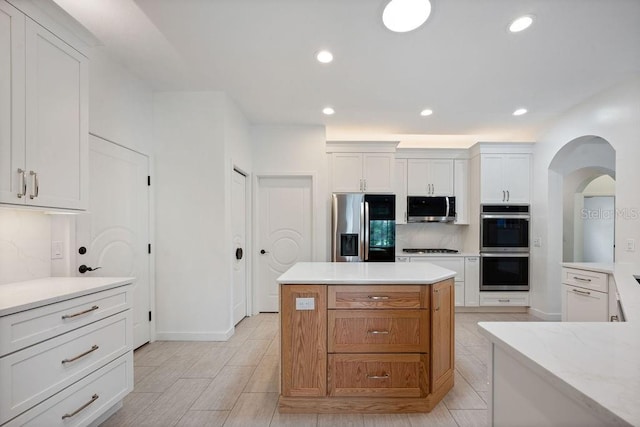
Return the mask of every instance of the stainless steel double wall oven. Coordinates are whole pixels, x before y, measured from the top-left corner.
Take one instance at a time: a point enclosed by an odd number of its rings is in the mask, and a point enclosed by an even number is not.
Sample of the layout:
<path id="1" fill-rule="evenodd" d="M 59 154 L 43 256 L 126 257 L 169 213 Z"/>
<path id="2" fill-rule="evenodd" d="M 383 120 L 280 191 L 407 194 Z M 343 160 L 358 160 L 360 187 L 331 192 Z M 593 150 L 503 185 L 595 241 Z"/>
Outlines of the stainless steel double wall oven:
<path id="1" fill-rule="evenodd" d="M 480 291 L 529 291 L 529 231 L 530 214 L 528 205 L 482 205 L 480 219 L 480 253 L 481 257 L 480 276 Z"/>

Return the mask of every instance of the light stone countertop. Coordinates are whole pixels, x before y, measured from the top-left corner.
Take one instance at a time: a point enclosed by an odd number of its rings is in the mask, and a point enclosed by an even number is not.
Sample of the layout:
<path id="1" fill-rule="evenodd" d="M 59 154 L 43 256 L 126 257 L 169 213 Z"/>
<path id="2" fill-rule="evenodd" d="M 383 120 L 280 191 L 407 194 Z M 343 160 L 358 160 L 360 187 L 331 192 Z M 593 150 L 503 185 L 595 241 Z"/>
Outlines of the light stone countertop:
<path id="1" fill-rule="evenodd" d="M 613 275 L 627 322 L 618 323 L 604 322 L 480 322 L 479 330 L 492 341 L 569 396 L 591 408 L 611 425 L 640 425 L 640 286 L 634 277 L 640 274 L 640 264 L 562 263 L 566 267 L 603 272 Z"/>
<path id="2" fill-rule="evenodd" d="M 136 280 L 131 277 L 51 277 L 46 278 L 0 285 L 0 316 L 3 316 L 64 300 L 77 297 L 132 283 Z"/>
<path id="3" fill-rule="evenodd" d="M 282 284 L 354 284 L 360 285 L 391 284 L 403 285 L 410 284 L 432 284 L 455 276 L 456 272 L 428 263 L 406 263 L 384 262 L 377 263 L 367 262 L 342 263 L 320 262 L 302 262 L 296 264 L 278 278 L 277 283 Z"/>

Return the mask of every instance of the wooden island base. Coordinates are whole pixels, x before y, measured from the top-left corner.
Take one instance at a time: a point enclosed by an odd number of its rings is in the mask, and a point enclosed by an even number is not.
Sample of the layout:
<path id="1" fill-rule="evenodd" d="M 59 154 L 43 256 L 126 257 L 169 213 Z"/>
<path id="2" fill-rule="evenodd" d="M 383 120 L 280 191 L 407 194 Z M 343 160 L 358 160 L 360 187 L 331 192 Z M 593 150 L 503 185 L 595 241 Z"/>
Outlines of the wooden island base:
<path id="1" fill-rule="evenodd" d="M 432 284 L 335 284 L 308 284 L 280 283 L 281 333 L 281 379 L 279 411 L 285 413 L 405 413 L 431 411 L 454 386 L 454 284 L 452 279 L 446 279 Z"/>

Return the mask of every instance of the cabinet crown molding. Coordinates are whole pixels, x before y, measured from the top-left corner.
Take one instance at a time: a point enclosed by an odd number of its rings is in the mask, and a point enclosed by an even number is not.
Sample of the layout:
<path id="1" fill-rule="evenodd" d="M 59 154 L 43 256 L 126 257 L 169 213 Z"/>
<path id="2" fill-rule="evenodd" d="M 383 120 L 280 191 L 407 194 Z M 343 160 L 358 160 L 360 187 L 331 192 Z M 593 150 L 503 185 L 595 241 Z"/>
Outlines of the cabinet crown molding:
<path id="1" fill-rule="evenodd" d="M 394 153 L 399 142 L 379 141 L 326 141 L 326 153 L 372 153 L 379 152 Z"/>
<path id="2" fill-rule="evenodd" d="M 481 154 L 532 154 L 535 142 L 517 143 L 493 142 L 479 142 L 469 148 L 470 157 L 474 157 Z"/>

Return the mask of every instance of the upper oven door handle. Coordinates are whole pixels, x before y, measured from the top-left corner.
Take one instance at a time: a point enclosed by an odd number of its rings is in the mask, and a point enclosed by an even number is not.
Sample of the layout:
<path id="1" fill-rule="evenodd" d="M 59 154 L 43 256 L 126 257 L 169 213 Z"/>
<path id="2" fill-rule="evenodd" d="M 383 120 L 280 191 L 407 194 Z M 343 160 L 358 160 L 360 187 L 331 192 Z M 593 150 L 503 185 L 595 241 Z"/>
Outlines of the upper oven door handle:
<path id="1" fill-rule="evenodd" d="M 482 253 L 481 252 L 480 257 L 516 257 L 527 258 L 529 257 L 529 253 L 522 253 L 508 252 L 504 252 L 502 253 Z"/>
<path id="2" fill-rule="evenodd" d="M 521 219 L 528 220 L 530 219 L 530 215 L 519 214 L 517 215 L 492 214 L 481 214 L 481 218 L 484 219 Z"/>

